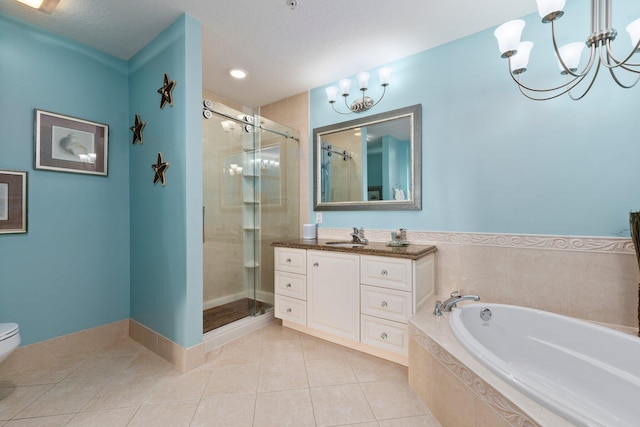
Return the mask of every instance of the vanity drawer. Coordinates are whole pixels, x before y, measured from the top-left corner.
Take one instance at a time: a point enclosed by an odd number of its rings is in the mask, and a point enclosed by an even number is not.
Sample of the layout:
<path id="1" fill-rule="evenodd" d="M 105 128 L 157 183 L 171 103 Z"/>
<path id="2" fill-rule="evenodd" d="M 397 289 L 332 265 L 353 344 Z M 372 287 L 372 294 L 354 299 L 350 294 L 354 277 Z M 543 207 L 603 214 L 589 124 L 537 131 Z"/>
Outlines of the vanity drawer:
<path id="1" fill-rule="evenodd" d="M 365 315 L 361 315 L 361 342 L 376 347 L 404 355 L 408 355 L 408 334 L 407 325 L 387 320 L 377 318 Z"/>
<path id="2" fill-rule="evenodd" d="M 274 317 L 278 318 L 305 326 L 306 326 L 306 302 L 301 300 L 279 295 L 275 295 Z"/>
<path id="3" fill-rule="evenodd" d="M 412 291 L 412 265 L 411 260 L 399 258 L 368 256 L 361 256 L 361 283 L 371 285 L 406 291 Z"/>
<path id="4" fill-rule="evenodd" d="M 412 301 L 410 292 L 400 291 L 377 287 L 361 285 L 361 313 L 395 321 L 406 323 L 408 317 L 411 313 Z"/>
<path id="5" fill-rule="evenodd" d="M 274 248 L 275 270 L 285 271 L 300 274 L 306 274 L 306 250 L 302 249 L 294 249 L 278 247 Z"/>
<path id="6" fill-rule="evenodd" d="M 298 274 L 281 271 L 275 271 L 275 293 L 278 295 L 283 295 L 304 300 L 306 300 L 306 276 Z"/>

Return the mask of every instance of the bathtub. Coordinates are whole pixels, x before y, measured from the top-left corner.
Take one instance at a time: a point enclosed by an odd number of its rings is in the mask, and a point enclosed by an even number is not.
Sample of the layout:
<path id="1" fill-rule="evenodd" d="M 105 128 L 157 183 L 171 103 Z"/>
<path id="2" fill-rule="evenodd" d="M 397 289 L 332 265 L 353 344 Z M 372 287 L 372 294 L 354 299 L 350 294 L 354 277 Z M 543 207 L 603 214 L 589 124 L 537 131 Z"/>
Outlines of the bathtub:
<path id="1" fill-rule="evenodd" d="M 532 399 L 575 424 L 581 426 L 640 426 L 640 339 L 631 335 L 572 318 L 543 311 L 516 306 L 478 303 L 458 307 L 448 316 L 451 329 L 464 348 L 496 375 Z"/>

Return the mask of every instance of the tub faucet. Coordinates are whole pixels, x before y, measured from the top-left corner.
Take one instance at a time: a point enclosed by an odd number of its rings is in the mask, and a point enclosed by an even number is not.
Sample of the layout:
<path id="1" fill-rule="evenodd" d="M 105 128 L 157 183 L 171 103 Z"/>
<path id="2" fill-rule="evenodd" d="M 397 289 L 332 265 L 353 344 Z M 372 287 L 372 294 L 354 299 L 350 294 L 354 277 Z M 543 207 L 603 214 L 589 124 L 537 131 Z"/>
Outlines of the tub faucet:
<path id="1" fill-rule="evenodd" d="M 366 244 L 367 240 L 364 236 L 364 232 L 363 228 L 358 229 L 357 227 L 353 227 L 353 231 L 351 234 L 352 238 L 352 242 L 355 243 Z"/>
<path id="2" fill-rule="evenodd" d="M 433 314 L 438 316 L 442 315 L 442 312 L 451 312 L 452 309 L 456 307 L 458 302 L 466 300 L 480 301 L 480 296 L 472 294 L 468 295 L 459 295 L 459 291 L 455 291 L 450 294 L 450 298 L 444 301 L 437 301 L 435 307 Z"/>

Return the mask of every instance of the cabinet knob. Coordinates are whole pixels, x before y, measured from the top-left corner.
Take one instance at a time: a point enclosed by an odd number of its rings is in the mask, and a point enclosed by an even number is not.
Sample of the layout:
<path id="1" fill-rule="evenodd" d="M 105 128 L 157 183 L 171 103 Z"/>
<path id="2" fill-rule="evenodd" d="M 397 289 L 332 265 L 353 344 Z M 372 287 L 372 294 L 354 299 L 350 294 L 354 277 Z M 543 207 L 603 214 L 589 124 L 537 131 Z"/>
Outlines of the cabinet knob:
<path id="1" fill-rule="evenodd" d="M 384 331 L 380 336 L 381 339 L 386 340 L 388 336 L 387 335 Z"/>
<path id="2" fill-rule="evenodd" d="M 287 308 L 286 311 L 287 313 L 291 313 L 292 311 L 292 309 L 291 308 Z"/>
<path id="3" fill-rule="evenodd" d="M 320 263 L 317 262 L 313 263 L 314 268 L 315 267 L 318 267 L 320 265 L 318 264 Z"/>
<path id="4" fill-rule="evenodd" d="M 383 276 L 387 276 L 388 275 L 388 271 L 386 270 L 381 270 L 380 274 Z"/>
<path id="5" fill-rule="evenodd" d="M 292 262 L 291 258 L 287 258 L 286 261 L 286 263 L 291 263 Z"/>
<path id="6" fill-rule="evenodd" d="M 382 301 L 380 304 L 380 305 L 382 308 L 386 308 L 388 305 L 389 304 L 385 301 Z"/>
<path id="7" fill-rule="evenodd" d="M 286 288 L 291 288 L 292 286 L 292 284 L 291 283 L 287 283 Z"/>

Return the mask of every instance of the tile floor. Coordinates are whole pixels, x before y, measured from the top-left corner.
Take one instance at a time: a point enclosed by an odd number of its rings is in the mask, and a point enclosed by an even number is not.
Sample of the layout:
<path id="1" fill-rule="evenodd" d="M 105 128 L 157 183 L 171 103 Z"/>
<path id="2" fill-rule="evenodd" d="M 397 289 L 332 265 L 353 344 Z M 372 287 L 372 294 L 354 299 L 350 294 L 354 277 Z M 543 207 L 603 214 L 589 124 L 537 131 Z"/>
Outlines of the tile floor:
<path id="1" fill-rule="evenodd" d="M 104 352 L 79 354 L 51 365 L 20 372 L 5 372 L 0 365 L 0 427 L 26 426 L 155 426 L 345 426 L 441 426 L 408 385 L 405 367 L 311 337 L 274 324 L 208 353 L 206 365 L 188 373 L 181 373 L 171 365 L 132 340 L 126 340 Z"/>

